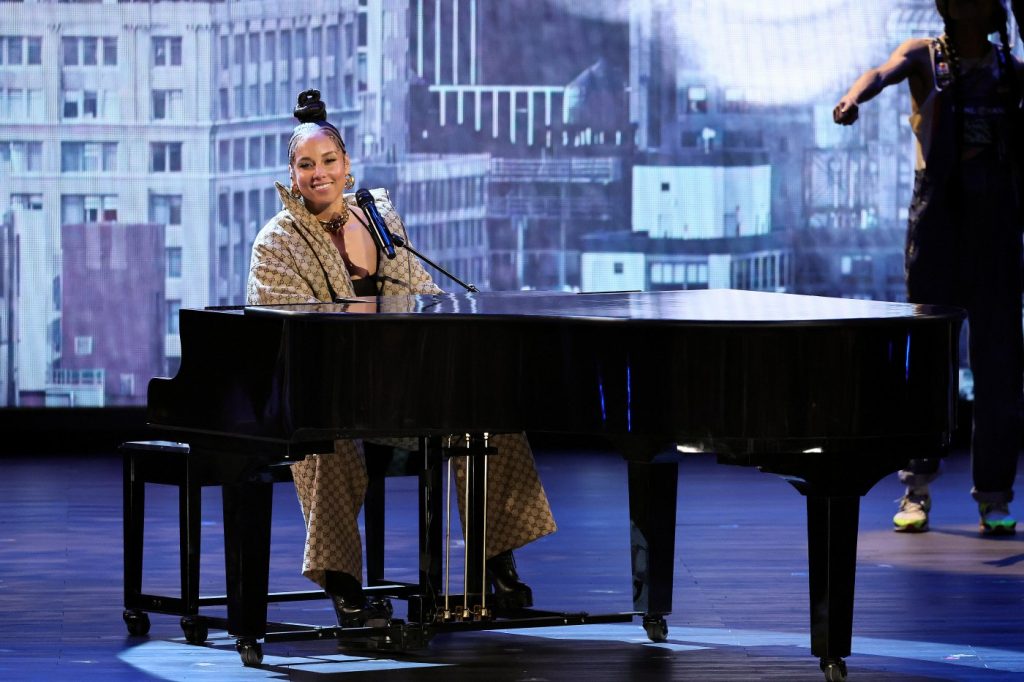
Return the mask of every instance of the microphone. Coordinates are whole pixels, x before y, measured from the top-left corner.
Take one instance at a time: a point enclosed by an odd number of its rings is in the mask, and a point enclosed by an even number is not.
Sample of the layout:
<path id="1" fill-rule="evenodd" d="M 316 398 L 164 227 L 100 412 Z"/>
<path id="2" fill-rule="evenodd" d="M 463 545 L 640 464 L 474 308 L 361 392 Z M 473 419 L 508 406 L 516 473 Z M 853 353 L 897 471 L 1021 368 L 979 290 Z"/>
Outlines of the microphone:
<path id="1" fill-rule="evenodd" d="M 379 249 L 383 250 L 388 259 L 393 259 L 397 256 L 392 236 L 378 210 L 373 197 L 369 190 L 362 188 L 355 192 L 356 203 L 363 211 Z"/>

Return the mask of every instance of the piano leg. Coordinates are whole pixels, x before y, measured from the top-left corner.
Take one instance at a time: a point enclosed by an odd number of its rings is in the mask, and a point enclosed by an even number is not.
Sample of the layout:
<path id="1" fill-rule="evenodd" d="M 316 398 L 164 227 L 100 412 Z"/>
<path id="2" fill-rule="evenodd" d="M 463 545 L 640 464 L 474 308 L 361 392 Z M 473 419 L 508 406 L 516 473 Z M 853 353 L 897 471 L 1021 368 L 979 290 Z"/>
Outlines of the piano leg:
<path id="1" fill-rule="evenodd" d="M 811 618 L 811 653 L 819 657 L 821 668 L 829 682 L 846 679 L 846 665 L 843 659 L 851 653 L 853 611 L 860 496 L 836 496 L 807 494 L 809 583 Z"/>
<path id="2" fill-rule="evenodd" d="M 678 466 L 676 462 L 651 462 L 628 460 L 628 469 L 632 573 L 633 577 L 633 610 L 644 613 L 643 624 L 651 641 L 666 641 L 668 629 L 664 617 L 672 611 Z"/>
<path id="3" fill-rule="evenodd" d="M 246 666 L 258 665 L 262 660 L 262 650 L 257 640 L 266 635 L 273 483 L 268 481 L 249 481 L 223 486 L 228 631 L 237 638 L 236 646 Z"/>

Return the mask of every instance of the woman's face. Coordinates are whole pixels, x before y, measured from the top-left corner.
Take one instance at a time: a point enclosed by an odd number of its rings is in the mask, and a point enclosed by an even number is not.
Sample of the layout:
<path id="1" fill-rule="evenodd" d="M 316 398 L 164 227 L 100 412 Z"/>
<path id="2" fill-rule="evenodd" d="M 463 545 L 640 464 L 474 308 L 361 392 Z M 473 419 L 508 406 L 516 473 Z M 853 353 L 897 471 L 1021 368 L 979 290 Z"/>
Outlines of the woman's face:
<path id="1" fill-rule="evenodd" d="M 319 215 L 330 207 L 342 196 L 346 177 L 349 172 L 349 161 L 347 156 L 329 135 L 321 131 L 317 131 L 308 136 L 296 145 L 294 157 L 290 170 L 293 182 L 305 200 L 306 206 L 312 213 Z"/>

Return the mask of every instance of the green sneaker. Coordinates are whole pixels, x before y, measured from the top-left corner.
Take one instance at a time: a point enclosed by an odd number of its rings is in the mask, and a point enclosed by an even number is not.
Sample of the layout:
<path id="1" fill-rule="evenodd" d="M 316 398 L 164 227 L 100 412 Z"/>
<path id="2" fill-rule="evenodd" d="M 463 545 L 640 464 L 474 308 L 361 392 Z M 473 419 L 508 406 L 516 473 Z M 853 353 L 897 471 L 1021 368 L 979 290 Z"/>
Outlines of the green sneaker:
<path id="1" fill-rule="evenodd" d="M 979 511 L 980 515 L 979 530 L 984 535 L 1010 535 L 1015 533 L 1016 520 L 1009 514 L 1008 503 L 979 503 Z"/>
<path id="2" fill-rule="evenodd" d="M 931 502 L 929 494 L 919 495 L 908 493 L 899 500 L 900 504 L 899 511 L 893 516 L 894 532 L 924 532 L 928 530 L 928 516 L 931 506 Z"/>

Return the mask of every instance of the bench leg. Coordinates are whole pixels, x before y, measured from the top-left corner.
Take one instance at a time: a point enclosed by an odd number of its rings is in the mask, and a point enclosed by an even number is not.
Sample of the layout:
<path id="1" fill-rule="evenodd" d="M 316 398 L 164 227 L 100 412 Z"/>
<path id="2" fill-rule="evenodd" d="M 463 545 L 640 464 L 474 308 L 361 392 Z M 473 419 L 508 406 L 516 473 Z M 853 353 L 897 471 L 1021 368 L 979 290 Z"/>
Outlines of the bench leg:
<path id="1" fill-rule="evenodd" d="M 125 452 L 123 462 L 123 567 L 124 602 L 125 608 L 137 608 L 142 586 L 142 574 L 145 496 L 145 486 L 143 481 L 137 480 L 134 454 Z"/>

